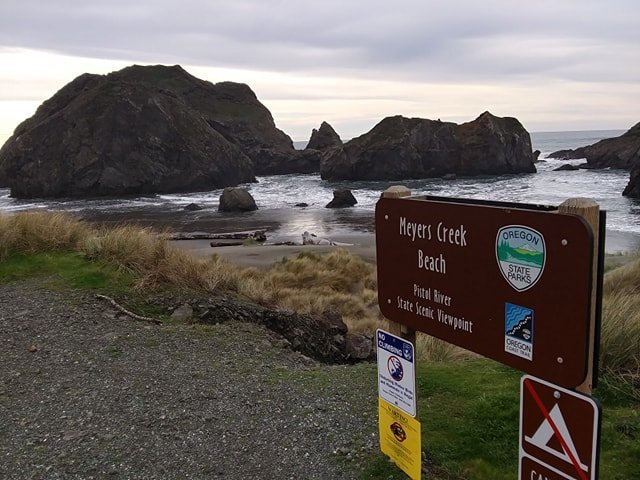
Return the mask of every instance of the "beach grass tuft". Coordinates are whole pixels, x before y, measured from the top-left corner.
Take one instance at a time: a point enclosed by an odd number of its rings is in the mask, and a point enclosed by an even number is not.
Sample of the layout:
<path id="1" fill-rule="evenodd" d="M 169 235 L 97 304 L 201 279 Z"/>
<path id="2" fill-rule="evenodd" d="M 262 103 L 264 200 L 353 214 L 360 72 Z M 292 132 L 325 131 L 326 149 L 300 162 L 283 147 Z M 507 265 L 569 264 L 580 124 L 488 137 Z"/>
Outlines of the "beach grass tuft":
<path id="1" fill-rule="evenodd" d="M 52 213 L 40 211 L 34 211 L 14 215 L 0 214 L 0 261 L 13 253 L 30 253 L 66 250 L 77 250 L 78 245 L 91 235 L 91 226 L 65 213 Z"/>
<path id="2" fill-rule="evenodd" d="M 611 374 L 617 376 L 640 393 L 640 256 L 636 255 L 634 260 L 605 274 L 603 285 L 603 305 L 601 329 L 600 354 L 600 368 L 606 374 Z"/>
<path id="3" fill-rule="evenodd" d="M 268 302 L 303 313 L 320 314 L 328 310 L 334 310 L 340 313 L 352 332 L 372 332 L 384 323 L 377 306 L 376 275 L 375 267 L 344 249 L 338 249 L 328 254 L 320 255 L 310 252 L 303 252 L 293 258 L 286 258 L 276 264 L 258 278 L 254 273 L 252 282 L 241 282 L 241 292 L 255 301 L 260 301 L 262 297 L 268 297 Z"/>

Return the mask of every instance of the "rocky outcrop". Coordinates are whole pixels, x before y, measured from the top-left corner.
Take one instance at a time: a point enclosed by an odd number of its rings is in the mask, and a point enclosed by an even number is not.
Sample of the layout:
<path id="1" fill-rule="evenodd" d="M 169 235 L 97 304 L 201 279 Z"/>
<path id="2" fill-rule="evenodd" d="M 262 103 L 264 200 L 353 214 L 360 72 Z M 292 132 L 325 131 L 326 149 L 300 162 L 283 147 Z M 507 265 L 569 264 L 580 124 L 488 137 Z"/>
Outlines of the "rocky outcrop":
<path id="1" fill-rule="evenodd" d="M 151 66 L 147 67 L 132 66 L 108 75 L 81 75 L 40 106 L 35 115 L 18 126 L 14 134 L 0 151 L 0 162 L 7 173 L 12 197 L 78 197 L 203 190 L 255 181 L 253 162 L 238 144 L 224 137 L 213 125 L 205 110 L 213 107 L 203 100 L 217 92 L 216 86 L 193 77 L 180 67 Z"/>
<path id="2" fill-rule="evenodd" d="M 554 152 L 548 155 L 548 158 L 565 160 L 585 158 L 590 168 L 607 168 L 630 169 L 635 165 L 640 162 L 640 122 L 628 131 L 619 137 L 604 139 L 594 144 L 578 148 L 574 150 L 562 150 Z"/>
<path id="3" fill-rule="evenodd" d="M 258 209 L 254 199 L 246 189 L 238 187 L 226 187 L 220 197 L 219 204 L 219 211 L 228 212 L 240 212 L 253 211 Z"/>
<path id="4" fill-rule="evenodd" d="M 323 121 L 321 124 L 319 129 L 313 129 L 310 139 L 306 147 L 306 150 L 313 149 L 323 151 L 330 148 L 342 146 L 343 143 L 339 136 L 331 126 L 331 125 Z"/>
<path id="5" fill-rule="evenodd" d="M 290 138 L 276 126 L 270 113 L 247 85 L 231 82 L 211 83 L 192 76 L 178 66 L 134 66 L 106 75 L 84 74 L 74 80 L 41 105 L 34 116 L 24 121 L 0 150 L 0 185 L 10 186 L 14 197 L 52 197 L 117 196 L 125 194 L 189 191 L 217 188 L 255 181 L 255 174 L 313 173 L 319 171 L 320 152 L 312 150 L 305 152 L 296 151 Z"/>
<path id="6" fill-rule="evenodd" d="M 547 158 L 563 159 L 586 159 L 588 164 L 579 166 L 583 168 L 596 169 L 607 168 L 626 169 L 630 170 L 630 181 L 623 191 L 623 195 L 640 199 L 640 122 L 629 130 L 619 137 L 604 139 L 594 144 L 571 150 L 562 150 L 551 153 Z"/>
<path id="7" fill-rule="evenodd" d="M 333 198 L 326 206 L 326 208 L 342 208 L 354 206 L 357 202 L 351 191 L 347 189 L 338 189 L 333 191 Z"/>
<path id="8" fill-rule="evenodd" d="M 268 174 L 273 165 L 288 159 L 296 154 L 291 138 L 282 131 L 277 128 L 270 112 L 257 98 L 255 94 L 247 85 L 233 82 L 222 82 L 215 84 L 201 81 L 202 88 L 196 88 L 186 89 L 180 93 L 200 112 L 212 128 L 225 137 L 228 141 L 237 145 L 253 161 L 256 175 Z"/>
<path id="9" fill-rule="evenodd" d="M 395 180 L 417 178 L 442 177 L 446 175 L 492 175 L 510 173 L 535 173 L 530 135 L 515 118 L 501 118 L 485 112 L 474 121 L 460 125 L 448 122 L 398 116 L 385 118 L 369 132 L 348 142 L 341 147 L 335 147 L 323 153 L 320 170 L 323 180 Z"/>
<path id="10" fill-rule="evenodd" d="M 631 169 L 629 182 L 623 191 L 623 195 L 634 198 L 640 198 L 640 161 Z"/>
<path id="11" fill-rule="evenodd" d="M 283 336 L 291 348 L 319 361 L 327 363 L 351 363 L 364 360 L 371 360 L 375 358 L 375 351 L 371 340 L 357 334 L 350 334 L 339 314 L 335 316 L 327 312 L 321 316 L 312 316 L 289 311 L 275 310 L 226 298 L 210 296 L 204 301 L 198 303 L 193 316 L 196 323 L 213 324 L 230 321 L 250 322 L 262 325 Z"/>

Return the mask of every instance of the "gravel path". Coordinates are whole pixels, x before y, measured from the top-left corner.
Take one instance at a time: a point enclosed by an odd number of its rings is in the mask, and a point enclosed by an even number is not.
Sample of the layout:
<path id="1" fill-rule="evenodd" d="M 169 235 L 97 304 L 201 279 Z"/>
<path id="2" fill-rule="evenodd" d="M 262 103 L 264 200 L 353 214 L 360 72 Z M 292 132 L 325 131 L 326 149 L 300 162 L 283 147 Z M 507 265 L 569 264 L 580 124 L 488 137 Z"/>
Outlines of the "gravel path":
<path id="1" fill-rule="evenodd" d="M 0 479 L 112 478 L 143 479 L 357 479 L 369 454 L 378 450 L 376 416 L 377 389 L 375 365 L 323 366 L 290 350 L 278 336 L 256 325 L 235 323 L 207 326 L 145 324 L 118 313 L 107 303 L 85 292 L 53 290 L 43 280 L 30 280 L 0 286 Z"/>

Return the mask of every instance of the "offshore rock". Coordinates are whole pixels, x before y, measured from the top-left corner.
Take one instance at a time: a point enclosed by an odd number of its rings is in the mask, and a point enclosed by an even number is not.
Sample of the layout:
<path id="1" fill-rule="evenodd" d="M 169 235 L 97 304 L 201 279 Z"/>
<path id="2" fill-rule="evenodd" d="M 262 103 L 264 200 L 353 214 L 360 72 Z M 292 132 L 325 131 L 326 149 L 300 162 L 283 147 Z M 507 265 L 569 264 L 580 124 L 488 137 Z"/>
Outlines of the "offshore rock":
<path id="1" fill-rule="evenodd" d="M 640 122 L 622 135 L 614 138 L 604 139 L 594 144 L 572 150 L 562 150 L 551 153 L 548 158 L 565 159 L 573 159 L 584 158 L 588 161 L 585 168 L 598 169 L 607 168 L 630 169 L 630 179 L 622 194 L 629 197 L 640 198 Z"/>
<path id="2" fill-rule="evenodd" d="M 607 168 L 630 169 L 635 165 L 640 162 L 640 122 L 625 133 L 619 137 L 604 139 L 594 144 L 578 148 L 574 150 L 562 150 L 551 153 L 547 158 L 551 158 L 564 160 L 585 158 L 590 168 Z"/>
<path id="3" fill-rule="evenodd" d="M 573 171 L 578 170 L 581 168 L 579 166 L 570 164 L 564 164 L 552 170 L 555 171 Z"/>
<path id="4" fill-rule="evenodd" d="M 418 178 L 443 177 L 447 175 L 493 175 L 509 173 L 535 173 L 530 136 L 517 119 L 507 117 L 501 118 L 485 112 L 474 121 L 459 125 L 448 122 L 398 116 L 385 118 L 369 132 L 348 142 L 341 147 L 335 147 L 323 153 L 320 171 L 322 178 L 328 180 L 396 180 Z"/>
<path id="5" fill-rule="evenodd" d="M 216 90 L 215 86 L 191 76 L 179 66 L 132 66 L 107 75 L 84 74 L 72 81 L 39 107 L 34 116 L 21 123 L 0 151 L 0 164 L 6 173 L 13 197 L 77 197 L 189 191 L 217 188 L 255 180 L 252 162 L 237 144 L 229 141 L 212 126 L 200 101 Z"/>
<path id="6" fill-rule="evenodd" d="M 342 146 L 343 143 L 339 136 L 328 122 L 323 121 L 318 129 L 313 129 L 310 139 L 306 147 L 306 150 L 311 149 L 323 151 L 330 148 Z"/>
<path id="7" fill-rule="evenodd" d="M 238 187 L 226 187 L 220 197 L 219 204 L 219 211 L 228 212 L 240 212 L 253 211 L 258 209 L 254 199 L 246 189 Z"/>
<path id="8" fill-rule="evenodd" d="M 0 185 L 9 186 L 14 197 L 77 197 L 205 190 L 255 181 L 255 173 L 299 173 L 319 170 L 319 153 L 302 155 L 294 150 L 292 140 L 275 126 L 272 116 L 247 85 L 230 82 L 212 83 L 195 78 L 178 66 L 134 66 L 106 75 L 84 74 L 72 81 L 39 107 L 35 115 L 21 123 L 0 151 Z"/>
<path id="9" fill-rule="evenodd" d="M 351 207 L 358 203 L 350 190 L 346 189 L 338 189 L 333 191 L 333 198 L 326 206 L 326 208 L 340 208 Z"/>

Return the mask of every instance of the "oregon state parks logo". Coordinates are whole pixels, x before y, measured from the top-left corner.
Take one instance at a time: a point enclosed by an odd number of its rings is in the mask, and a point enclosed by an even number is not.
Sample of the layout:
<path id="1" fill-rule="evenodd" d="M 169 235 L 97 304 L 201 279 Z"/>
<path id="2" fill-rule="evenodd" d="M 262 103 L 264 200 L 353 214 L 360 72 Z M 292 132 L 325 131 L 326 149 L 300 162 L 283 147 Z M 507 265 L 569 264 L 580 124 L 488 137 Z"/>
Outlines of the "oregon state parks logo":
<path id="1" fill-rule="evenodd" d="M 500 228 L 496 238 L 496 257 L 502 274 L 506 280 L 516 291 L 521 292 L 533 287 L 542 275 L 544 269 L 546 257 L 546 250 L 544 238 L 540 233 L 533 229 L 518 225 L 511 225 Z"/>

